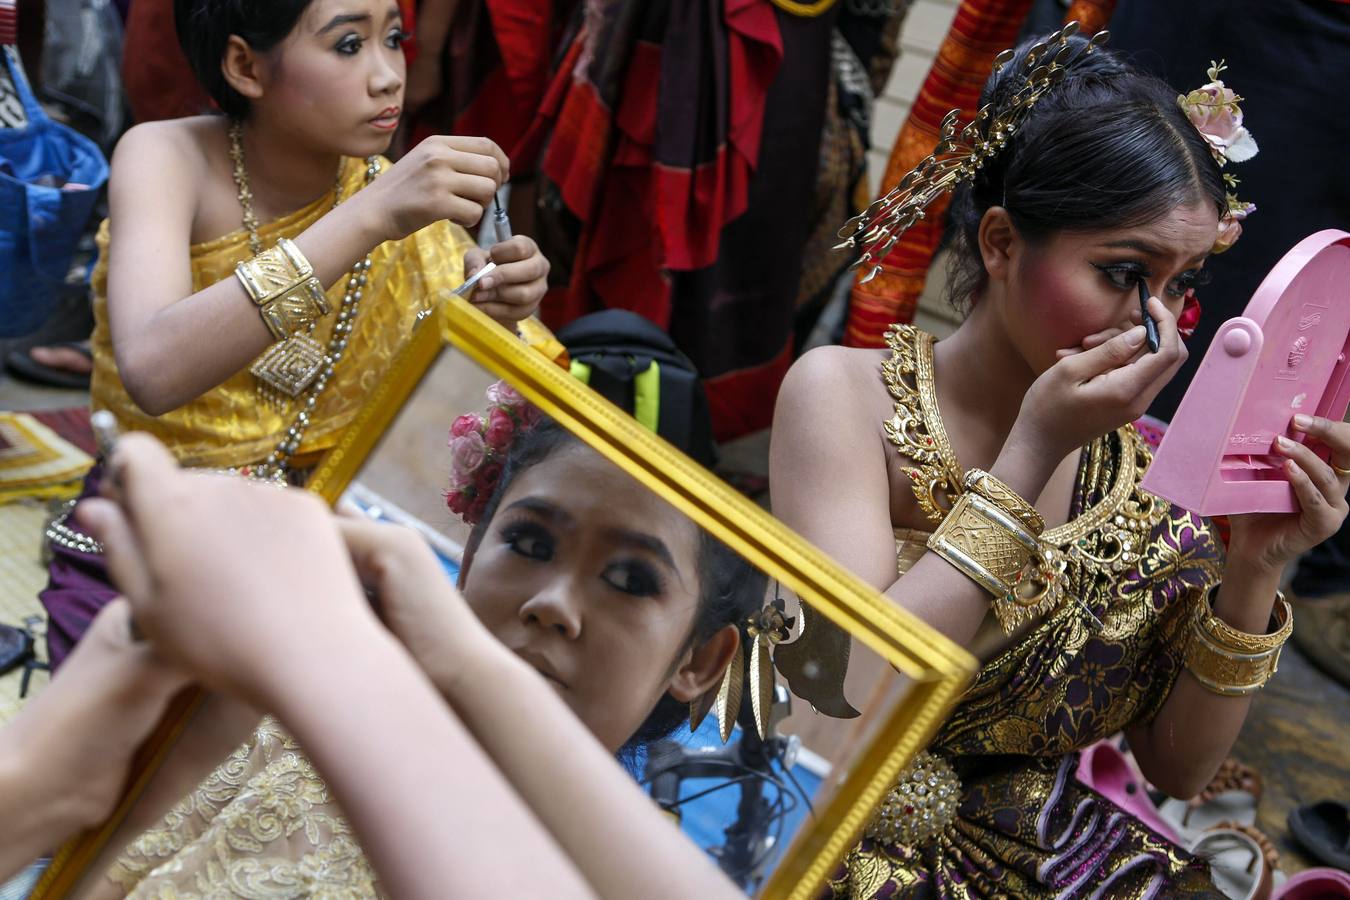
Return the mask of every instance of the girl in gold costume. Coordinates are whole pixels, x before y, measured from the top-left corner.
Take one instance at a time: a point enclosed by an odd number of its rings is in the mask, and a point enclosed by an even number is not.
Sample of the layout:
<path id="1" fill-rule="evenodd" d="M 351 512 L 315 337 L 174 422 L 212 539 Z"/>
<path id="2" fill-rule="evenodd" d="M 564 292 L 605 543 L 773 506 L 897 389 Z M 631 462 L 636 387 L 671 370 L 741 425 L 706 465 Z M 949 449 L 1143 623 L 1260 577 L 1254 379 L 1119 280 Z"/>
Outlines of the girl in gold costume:
<path id="1" fill-rule="evenodd" d="M 184 465 L 236 469 L 255 476 L 299 480 L 316 455 L 331 445 L 409 336 L 418 316 L 490 261 L 497 267 L 476 286 L 474 302 L 508 326 L 532 313 L 543 295 L 548 266 L 532 240 L 519 235 L 482 252 L 467 235 L 508 175 L 508 162 L 497 146 L 482 138 L 431 137 L 394 165 L 381 157 L 400 121 L 405 68 L 398 4 L 373 0 L 183 0 L 174 7 L 180 39 L 197 76 L 224 113 L 139 125 L 120 140 L 111 165 L 109 219 L 99 231 L 100 260 L 93 277 L 95 319 L 92 406 L 113 412 L 122 427 L 159 436 Z M 59 663 L 98 608 L 110 598 L 96 544 L 62 521 L 54 525 L 51 582 L 41 598 L 50 615 L 49 641 L 53 665 Z M 85 488 L 93 494 L 99 477 L 96 469 Z"/>

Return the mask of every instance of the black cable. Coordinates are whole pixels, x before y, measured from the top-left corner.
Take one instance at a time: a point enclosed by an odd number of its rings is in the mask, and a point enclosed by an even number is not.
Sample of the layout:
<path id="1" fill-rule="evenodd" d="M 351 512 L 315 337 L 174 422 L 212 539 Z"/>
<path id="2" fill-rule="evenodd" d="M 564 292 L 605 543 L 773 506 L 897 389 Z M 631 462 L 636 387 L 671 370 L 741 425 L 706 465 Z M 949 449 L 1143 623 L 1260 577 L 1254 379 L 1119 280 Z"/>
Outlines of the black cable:
<path id="1" fill-rule="evenodd" d="M 753 775 L 748 775 L 735 778 L 729 779 L 712 787 L 680 799 L 670 806 L 671 809 L 681 806 L 693 800 L 698 799 L 729 787 L 743 783 L 752 780 L 758 776 Z"/>
<path id="2" fill-rule="evenodd" d="M 706 760 L 698 760 L 686 759 L 676 763 L 662 770 L 655 772 L 639 781 L 639 785 L 649 785 L 653 779 L 662 775 L 674 772 L 678 774 L 681 769 L 696 765 L 700 767 L 714 766 L 751 773 L 758 773 L 758 770 L 735 761 L 718 759 Z M 687 776 L 681 775 L 681 781 L 706 776 L 692 775 Z"/>
<path id="3" fill-rule="evenodd" d="M 781 846 L 787 818 L 798 804 L 797 797 L 790 792 L 785 784 L 776 779 L 764 779 L 774 784 L 777 791 L 775 799 L 763 821 L 764 825 L 763 832 L 766 838 L 770 829 L 774 829 L 773 842 L 761 841 L 763 847 L 758 856 L 732 877 L 742 879 L 748 878 L 772 858 Z"/>
<path id="4" fill-rule="evenodd" d="M 811 801 L 790 768 L 784 766 L 783 771 L 791 781 L 805 803 L 809 813 L 813 820 L 816 818 L 813 805 Z"/>

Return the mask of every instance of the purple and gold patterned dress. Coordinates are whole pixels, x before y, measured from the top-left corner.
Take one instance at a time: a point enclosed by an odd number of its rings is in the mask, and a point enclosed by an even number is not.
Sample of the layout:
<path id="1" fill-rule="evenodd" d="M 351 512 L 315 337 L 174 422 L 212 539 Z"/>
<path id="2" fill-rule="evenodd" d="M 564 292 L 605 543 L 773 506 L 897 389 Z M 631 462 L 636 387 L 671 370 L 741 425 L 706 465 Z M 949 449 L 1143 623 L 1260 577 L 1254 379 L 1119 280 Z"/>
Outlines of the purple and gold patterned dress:
<path id="1" fill-rule="evenodd" d="M 1071 597 L 987 663 L 927 750 L 919 783 L 898 786 L 888 799 L 893 803 L 902 787 L 911 798 L 921 782 L 926 796 L 943 795 L 945 800 L 914 808 L 935 813 L 922 838 L 903 843 L 895 838 L 902 829 L 873 826 L 836 871 L 824 898 L 1125 897 L 1220 896 L 1209 878 L 1208 866 L 1153 832 L 1116 805 L 1074 779 L 1079 750 L 1157 714 L 1182 668 L 1187 612 L 1220 580 L 1223 551 L 1208 522 L 1141 491 L 1138 484 L 1152 455 L 1135 429 L 1127 427 L 1097 440 L 1081 456 L 1069 523 L 1043 535 L 1066 553 Z M 893 366 L 901 355 L 932 349 L 911 329 L 895 329 Z M 911 545 L 922 533 L 897 532 L 902 572 L 916 556 Z M 944 822 L 937 812 L 941 805 L 953 810 Z"/>

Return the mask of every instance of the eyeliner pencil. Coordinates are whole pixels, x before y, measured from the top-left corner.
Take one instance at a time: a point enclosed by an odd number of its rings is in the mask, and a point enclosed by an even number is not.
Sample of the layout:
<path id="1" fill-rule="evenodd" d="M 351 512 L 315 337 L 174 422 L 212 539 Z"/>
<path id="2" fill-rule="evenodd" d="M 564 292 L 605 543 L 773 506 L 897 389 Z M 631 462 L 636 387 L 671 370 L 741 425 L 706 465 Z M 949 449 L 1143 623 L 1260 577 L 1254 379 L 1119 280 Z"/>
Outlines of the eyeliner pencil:
<path id="1" fill-rule="evenodd" d="M 1160 343 L 1157 325 L 1147 308 L 1149 296 L 1145 281 L 1141 277 L 1137 282 L 1142 320 L 1144 326 L 1146 330 L 1146 340 L 1150 352 L 1157 353 L 1160 349 Z"/>

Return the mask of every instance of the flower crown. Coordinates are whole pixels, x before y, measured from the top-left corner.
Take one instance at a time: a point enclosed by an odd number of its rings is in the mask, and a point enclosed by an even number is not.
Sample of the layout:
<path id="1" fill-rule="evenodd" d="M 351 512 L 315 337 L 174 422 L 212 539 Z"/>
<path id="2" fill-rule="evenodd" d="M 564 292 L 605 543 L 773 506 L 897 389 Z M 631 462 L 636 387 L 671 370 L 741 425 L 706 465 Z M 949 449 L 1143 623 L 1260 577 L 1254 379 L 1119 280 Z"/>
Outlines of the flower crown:
<path id="1" fill-rule="evenodd" d="M 1201 87 L 1177 98 L 1178 104 L 1206 142 L 1212 155 L 1221 167 L 1230 162 L 1245 162 L 1258 154 L 1257 144 L 1243 124 L 1243 114 L 1239 105 L 1243 99 L 1219 80 L 1220 73 L 1226 70 L 1225 61 L 1212 62 L 1207 72 L 1210 81 Z M 1227 208 L 1220 220 L 1216 241 L 1212 252 L 1221 253 L 1230 248 L 1242 233 L 1242 221 L 1257 209 L 1255 204 L 1238 200 L 1234 192 L 1240 181 L 1230 173 L 1224 173 L 1223 178 L 1228 191 L 1226 195 Z"/>
<path id="2" fill-rule="evenodd" d="M 471 526 L 481 520 L 504 468 L 506 456 L 515 439 L 540 421 L 542 414 L 509 384 L 500 380 L 488 388 L 486 394 L 489 404 L 484 412 L 461 415 L 452 424 L 448 443 L 451 453 L 451 471 L 450 488 L 445 494 L 448 507 Z"/>

